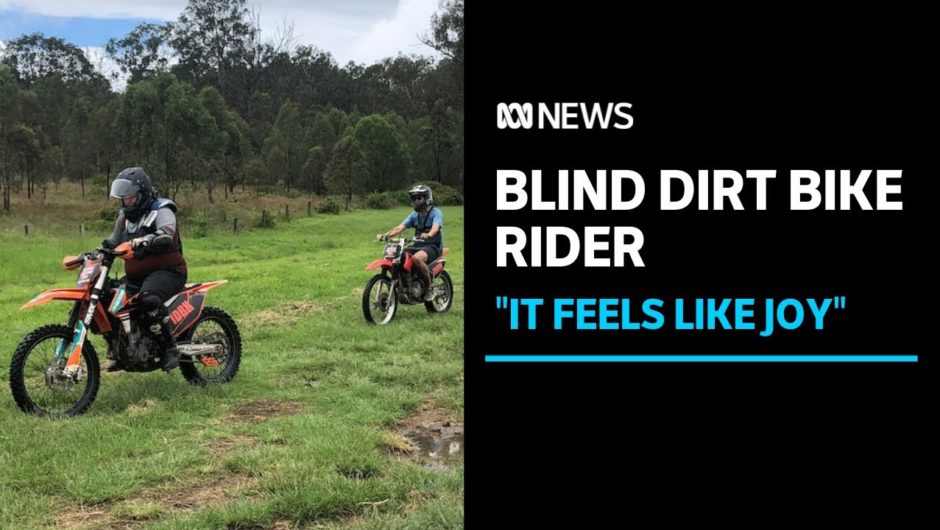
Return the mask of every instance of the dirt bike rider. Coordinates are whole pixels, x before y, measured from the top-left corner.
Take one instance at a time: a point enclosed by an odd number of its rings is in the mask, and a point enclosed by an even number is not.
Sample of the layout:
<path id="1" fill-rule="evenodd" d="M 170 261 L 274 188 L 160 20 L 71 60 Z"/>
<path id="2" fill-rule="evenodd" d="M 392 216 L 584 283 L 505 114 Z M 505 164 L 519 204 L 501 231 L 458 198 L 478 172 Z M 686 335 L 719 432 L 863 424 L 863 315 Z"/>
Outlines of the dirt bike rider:
<path id="1" fill-rule="evenodd" d="M 443 248 L 443 233 L 442 229 L 443 217 L 441 210 L 433 206 L 433 194 L 429 187 L 419 184 L 408 190 L 415 211 L 408 216 L 402 223 L 383 234 L 378 234 L 377 239 L 396 236 L 408 228 L 414 228 L 416 237 L 425 241 L 415 243 L 403 250 L 412 254 L 414 265 L 421 274 L 425 282 L 425 291 L 423 299 L 428 302 L 434 299 L 434 293 L 431 288 L 432 282 L 431 273 L 428 265 L 439 257 Z"/>
<path id="2" fill-rule="evenodd" d="M 179 352 L 168 321 L 164 302 L 183 290 L 187 277 L 187 266 L 184 258 L 175 214 L 177 207 L 173 201 L 159 197 L 150 180 L 141 167 L 131 167 L 120 172 L 112 183 L 109 197 L 120 199 L 122 203 L 111 236 L 101 243 L 104 248 L 113 248 L 124 242 L 130 242 L 134 251 L 134 257 L 125 261 L 126 283 L 129 288 L 139 288 L 141 310 L 145 312 L 146 324 L 153 328 L 157 324 L 160 328 L 160 340 L 162 347 L 161 368 L 168 372 L 179 365 Z M 106 370 L 115 371 L 122 368 L 113 360 Z"/>

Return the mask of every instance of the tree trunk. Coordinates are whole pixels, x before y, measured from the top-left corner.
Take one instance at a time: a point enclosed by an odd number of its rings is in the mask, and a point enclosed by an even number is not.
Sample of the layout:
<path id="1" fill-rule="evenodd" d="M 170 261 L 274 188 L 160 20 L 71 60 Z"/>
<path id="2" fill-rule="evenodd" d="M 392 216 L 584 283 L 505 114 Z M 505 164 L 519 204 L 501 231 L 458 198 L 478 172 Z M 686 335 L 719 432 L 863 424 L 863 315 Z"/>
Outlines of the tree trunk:
<path id="1" fill-rule="evenodd" d="M 6 213 L 10 213 L 11 210 L 10 205 L 10 181 L 8 175 L 4 177 L 3 198 L 3 211 Z"/>

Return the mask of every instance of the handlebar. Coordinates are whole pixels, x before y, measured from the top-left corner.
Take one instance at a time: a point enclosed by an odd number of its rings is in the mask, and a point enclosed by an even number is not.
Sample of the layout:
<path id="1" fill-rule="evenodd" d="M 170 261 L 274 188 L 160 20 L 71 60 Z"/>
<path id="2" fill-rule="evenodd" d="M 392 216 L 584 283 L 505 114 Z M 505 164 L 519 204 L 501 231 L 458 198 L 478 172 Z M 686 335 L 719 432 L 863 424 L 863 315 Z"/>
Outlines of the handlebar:
<path id="1" fill-rule="evenodd" d="M 62 261 L 62 266 L 67 270 L 73 270 L 84 264 L 87 259 L 97 259 L 99 255 L 103 257 L 107 257 L 111 258 L 120 257 L 127 259 L 127 256 L 132 254 L 133 250 L 130 243 L 123 243 L 112 249 L 104 246 L 96 248 L 94 251 L 83 253 L 77 256 L 66 256 Z"/>
<path id="2" fill-rule="evenodd" d="M 404 237 L 396 239 L 390 237 L 386 235 L 382 235 L 377 241 L 386 242 L 397 243 L 402 241 L 407 242 L 411 241 L 412 242 L 421 243 L 426 240 L 419 238 L 412 238 Z"/>

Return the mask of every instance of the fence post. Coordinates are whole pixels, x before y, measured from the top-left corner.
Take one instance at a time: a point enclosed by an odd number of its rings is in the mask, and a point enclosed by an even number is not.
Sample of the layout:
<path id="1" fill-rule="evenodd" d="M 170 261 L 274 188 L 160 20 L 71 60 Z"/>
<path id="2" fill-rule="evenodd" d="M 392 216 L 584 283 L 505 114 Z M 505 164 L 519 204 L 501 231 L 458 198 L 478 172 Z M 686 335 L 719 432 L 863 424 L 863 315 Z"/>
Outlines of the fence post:
<path id="1" fill-rule="evenodd" d="M 261 225 L 262 227 L 266 226 L 266 210 L 263 209 L 262 216 Z"/>
<path id="2" fill-rule="evenodd" d="M 285 207 L 285 217 L 288 221 L 289 219 L 289 204 L 286 204 Z"/>
<path id="3" fill-rule="evenodd" d="M 307 214 L 309 218 L 311 215 L 311 213 L 312 201 L 308 201 L 307 206 Z"/>
<path id="4" fill-rule="evenodd" d="M 85 228 L 83 224 L 80 224 L 80 233 L 82 238 L 86 237 L 85 236 Z"/>
<path id="5" fill-rule="evenodd" d="M 238 221 L 237 217 L 235 217 L 233 223 L 233 233 L 237 233 L 238 227 Z"/>
<path id="6" fill-rule="evenodd" d="M 26 225 L 24 225 L 24 237 L 26 237 L 28 238 L 29 233 L 28 224 Z"/>

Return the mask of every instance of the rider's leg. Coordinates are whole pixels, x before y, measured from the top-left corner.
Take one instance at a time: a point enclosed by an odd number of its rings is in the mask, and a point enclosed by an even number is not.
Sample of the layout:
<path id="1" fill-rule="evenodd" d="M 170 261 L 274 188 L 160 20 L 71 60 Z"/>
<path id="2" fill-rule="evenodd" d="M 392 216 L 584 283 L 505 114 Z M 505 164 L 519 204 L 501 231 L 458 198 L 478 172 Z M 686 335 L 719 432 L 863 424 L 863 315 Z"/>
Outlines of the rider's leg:
<path id="1" fill-rule="evenodd" d="M 164 303 L 182 290 L 185 284 L 185 277 L 171 270 L 159 270 L 152 273 L 145 279 L 141 288 L 141 307 L 147 314 L 150 324 L 156 324 L 160 326 L 161 341 L 163 345 L 162 370 L 169 371 L 179 365 L 179 354 Z"/>
<path id="2" fill-rule="evenodd" d="M 424 296 L 425 301 L 433 300 L 433 293 L 431 288 L 432 284 L 432 280 L 430 270 L 428 266 L 428 253 L 422 249 L 413 254 L 413 263 L 417 270 L 424 278 L 426 282 L 426 288 Z"/>

